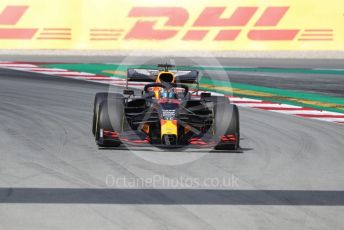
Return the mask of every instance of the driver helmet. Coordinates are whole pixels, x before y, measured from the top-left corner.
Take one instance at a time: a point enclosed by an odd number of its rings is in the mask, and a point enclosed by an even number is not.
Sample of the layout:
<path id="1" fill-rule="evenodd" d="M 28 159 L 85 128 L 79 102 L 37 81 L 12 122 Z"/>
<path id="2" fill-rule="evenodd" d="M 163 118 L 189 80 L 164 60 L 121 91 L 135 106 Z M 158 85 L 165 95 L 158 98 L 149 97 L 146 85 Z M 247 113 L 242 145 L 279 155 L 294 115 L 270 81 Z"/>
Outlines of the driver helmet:
<path id="1" fill-rule="evenodd" d="M 160 98 L 164 98 L 173 99 L 176 97 L 176 93 L 172 91 L 169 91 L 165 89 L 161 89 L 160 92 Z"/>
<path id="2" fill-rule="evenodd" d="M 160 93 L 160 98 L 168 98 L 168 91 L 163 88 L 161 88 Z"/>

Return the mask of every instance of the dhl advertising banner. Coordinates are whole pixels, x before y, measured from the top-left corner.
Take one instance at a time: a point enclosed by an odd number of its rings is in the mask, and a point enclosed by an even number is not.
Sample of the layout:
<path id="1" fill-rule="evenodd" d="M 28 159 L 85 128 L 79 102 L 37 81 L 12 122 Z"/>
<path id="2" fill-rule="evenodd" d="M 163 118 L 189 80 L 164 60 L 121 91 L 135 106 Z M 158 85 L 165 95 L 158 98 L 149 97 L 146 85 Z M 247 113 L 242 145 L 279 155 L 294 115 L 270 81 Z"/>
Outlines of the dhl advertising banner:
<path id="1" fill-rule="evenodd" d="M 343 0 L 244 0 L 97 0 L 0 0 L 0 49 L 37 49 L 122 50 L 211 51 L 229 51 L 233 50 L 246 51 L 293 50 L 344 50 L 344 4 Z"/>

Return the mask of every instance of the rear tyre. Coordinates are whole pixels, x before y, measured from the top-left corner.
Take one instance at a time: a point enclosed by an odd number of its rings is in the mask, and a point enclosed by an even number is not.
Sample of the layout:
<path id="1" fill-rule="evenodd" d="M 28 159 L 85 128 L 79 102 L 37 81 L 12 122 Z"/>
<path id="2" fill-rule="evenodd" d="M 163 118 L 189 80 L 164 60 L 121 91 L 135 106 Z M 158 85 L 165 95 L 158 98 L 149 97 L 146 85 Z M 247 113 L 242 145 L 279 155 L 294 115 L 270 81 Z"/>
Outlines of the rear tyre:
<path id="1" fill-rule="evenodd" d="M 237 106 L 229 103 L 229 100 L 219 99 L 214 105 L 214 110 L 215 116 L 213 130 L 214 128 L 215 138 L 220 138 L 226 135 L 235 135 L 235 143 L 227 143 L 224 141 L 220 141 L 215 147 L 216 150 L 236 150 L 239 148 L 240 138 L 239 112 Z"/>
<path id="2" fill-rule="evenodd" d="M 122 133 L 126 122 L 124 115 L 124 105 L 123 100 L 119 99 L 113 99 L 111 100 L 105 100 L 100 104 L 96 124 L 95 138 L 98 146 L 103 147 L 118 147 L 121 143 L 119 139 L 108 139 L 103 136 L 103 130 L 107 130 L 113 132 L 115 132 L 119 134 Z"/>
<path id="3" fill-rule="evenodd" d="M 92 131 L 93 135 L 95 135 L 96 127 L 96 122 L 97 116 L 99 109 L 100 104 L 105 100 L 107 99 L 111 99 L 124 98 L 124 97 L 122 94 L 118 93 L 112 93 L 104 92 L 100 92 L 95 95 L 94 101 L 93 116 L 92 127 Z"/>

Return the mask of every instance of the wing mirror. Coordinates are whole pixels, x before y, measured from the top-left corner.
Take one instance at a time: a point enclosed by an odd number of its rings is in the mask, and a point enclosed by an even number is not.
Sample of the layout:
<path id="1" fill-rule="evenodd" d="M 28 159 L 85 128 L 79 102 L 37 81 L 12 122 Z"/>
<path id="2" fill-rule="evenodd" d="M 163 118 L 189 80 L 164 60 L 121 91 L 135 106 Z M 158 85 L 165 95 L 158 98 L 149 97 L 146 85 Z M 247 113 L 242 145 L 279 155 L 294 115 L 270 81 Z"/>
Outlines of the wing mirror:
<path id="1" fill-rule="evenodd" d="M 124 91 L 123 89 L 123 94 L 126 95 L 134 95 L 134 90 L 125 89 Z"/>

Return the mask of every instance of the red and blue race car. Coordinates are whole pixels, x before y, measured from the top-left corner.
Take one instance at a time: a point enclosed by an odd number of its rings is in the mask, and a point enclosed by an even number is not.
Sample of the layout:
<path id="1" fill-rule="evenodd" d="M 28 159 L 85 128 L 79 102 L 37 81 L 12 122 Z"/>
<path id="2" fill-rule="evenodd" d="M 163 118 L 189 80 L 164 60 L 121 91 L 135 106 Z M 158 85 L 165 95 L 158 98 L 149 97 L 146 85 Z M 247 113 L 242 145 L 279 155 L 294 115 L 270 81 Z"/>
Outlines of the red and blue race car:
<path id="1" fill-rule="evenodd" d="M 197 147 L 214 148 L 218 150 L 238 150 L 240 138 L 239 119 L 239 112 L 237 106 L 231 103 L 226 96 L 213 96 L 208 92 L 198 93 L 198 80 L 199 72 L 195 70 L 185 71 L 173 70 L 170 64 L 158 65 L 157 70 L 145 69 L 127 69 L 127 87 L 122 94 L 118 93 L 102 92 L 96 94 L 94 102 L 93 131 L 96 142 L 100 147 L 116 147 L 122 144 L 129 145 L 152 145 L 165 148 L 190 147 Z M 135 91 L 128 88 L 130 81 L 146 82 L 140 94 L 135 96 Z"/>

